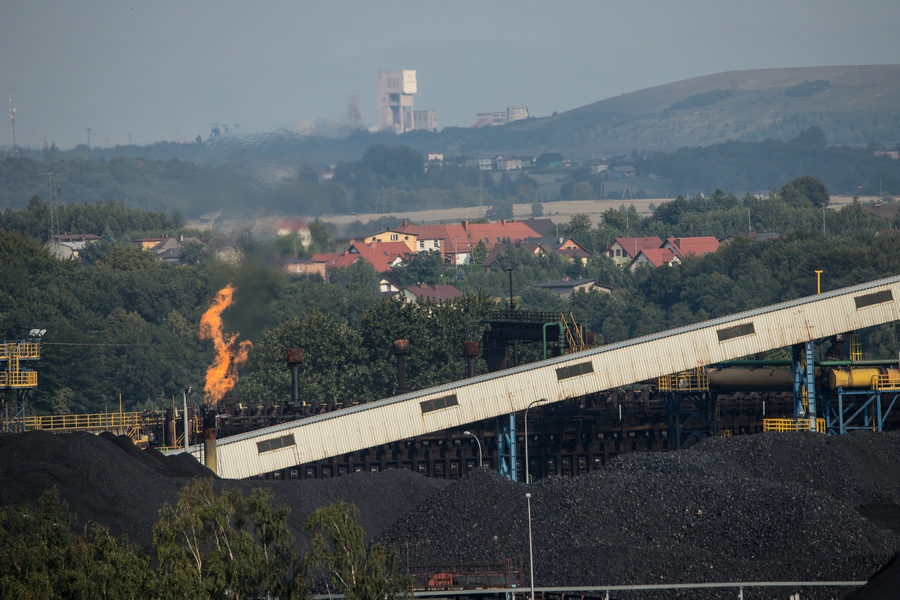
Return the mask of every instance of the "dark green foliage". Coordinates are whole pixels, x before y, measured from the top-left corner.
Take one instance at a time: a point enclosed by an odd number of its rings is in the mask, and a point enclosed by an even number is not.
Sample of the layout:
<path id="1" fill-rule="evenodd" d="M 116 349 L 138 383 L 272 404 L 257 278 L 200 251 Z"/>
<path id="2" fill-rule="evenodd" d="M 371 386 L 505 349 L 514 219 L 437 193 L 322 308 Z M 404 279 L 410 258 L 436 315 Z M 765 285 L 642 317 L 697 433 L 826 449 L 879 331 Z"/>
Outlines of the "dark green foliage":
<path id="1" fill-rule="evenodd" d="M 798 136 L 790 140 L 789 143 L 800 146 L 807 146 L 817 148 L 824 148 L 827 144 L 827 139 L 825 133 L 820 127 L 813 126 L 800 132 Z"/>
<path id="2" fill-rule="evenodd" d="M 307 567 L 319 573 L 326 583 L 328 590 L 343 594 L 347 600 L 395 600 L 412 596 L 412 578 L 398 574 L 398 554 L 396 549 L 377 544 L 366 549 L 364 542 L 365 530 L 358 524 L 359 509 L 354 505 L 341 501 L 333 505 L 317 509 L 304 523 L 304 530 L 311 538 L 312 551 L 306 556 Z"/>
<path id="3" fill-rule="evenodd" d="M 789 205 L 794 207 L 813 206 L 819 208 L 827 206 L 830 200 L 830 196 L 827 189 L 823 183 L 814 177 L 808 176 L 803 176 L 792 181 L 782 187 L 781 191 L 782 199 Z"/>
<path id="4" fill-rule="evenodd" d="M 105 201 L 92 204 L 70 204 L 61 206 L 58 213 L 60 233 L 92 234 L 100 236 L 109 235 L 116 239 L 157 235 L 175 229 L 174 223 L 168 219 L 164 213 L 147 211 L 127 206 L 116 201 Z M 50 206 L 40 196 L 32 196 L 24 210 L 7 210 L 0 212 L 0 227 L 21 232 L 43 242 L 49 240 Z"/>
<path id="5" fill-rule="evenodd" d="M 250 497 L 246 497 L 236 488 L 215 490 L 211 479 L 196 479 L 180 490 L 177 506 L 166 504 L 160 510 L 160 518 L 154 528 L 153 545 L 159 565 L 159 598 L 166 599 L 246 598 L 251 599 L 271 595 L 284 599 L 308 597 L 301 561 L 287 529 L 288 508 L 273 509 L 270 504 L 271 491 L 262 489 L 254 490 Z"/>
<path id="6" fill-rule="evenodd" d="M 512 201 L 501 201 L 497 202 L 487 211 L 486 215 L 488 219 L 496 221 L 496 220 L 511 219 L 514 217 Z"/>
<path id="7" fill-rule="evenodd" d="M 201 380 L 206 361 L 196 336 L 197 310 L 211 293 L 206 272 L 196 268 L 160 264 L 147 253 L 125 246 L 116 246 L 91 268 L 79 268 L 75 262 L 55 260 L 32 239 L 0 229 L 0 273 L 7 283 L 0 290 L 3 339 L 18 339 L 34 326 L 48 330 L 40 364 L 40 384 L 29 404 L 39 411 L 49 411 L 60 405 L 77 412 L 101 412 L 105 406 L 118 406 L 118 394 L 122 392 L 125 409 L 174 394 L 187 382 Z"/>
<path id="8" fill-rule="evenodd" d="M 830 81 L 821 79 L 817 79 L 812 81 L 808 80 L 790 87 L 784 90 L 784 94 L 791 97 L 802 97 L 809 96 L 815 93 L 826 90 L 830 85 Z"/>
<path id="9" fill-rule="evenodd" d="M 431 250 L 421 252 L 411 253 L 404 255 L 402 264 L 395 268 L 391 278 L 401 287 L 406 287 L 424 283 L 432 284 L 441 282 L 442 275 L 446 268 L 443 262 L 442 255 L 439 250 Z"/>
<path id="10" fill-rule="evenodd" d="M 673 153 L 653 155 L 646 167 L 664 178 L 671 179 L 676 190 L 704 190 L 708 193 L 717 188 L 744 192 L 766 190 L 805 175 L 817 178 L 833 193 L 855 193 L 859 186 L 872 182 L 877 186 L 880 177 L 900 177 L 900 162 L 874 156 L 866 150 L 846 147 L 826 146 L 822 130 L 815 127 L 805 129 L 790 142 L 766 141 L 758 143 L 728 142 L 705 147 L 685 148 Z"/>
<path id="11" fill-rule="evenodd" d="M 50 165 L 24 157 L 14 158 L 0 159 L 0 178 L 4 183 L 0 188 L 0 208 L 22 208 L 26 199 L 37 194 L 46 194 L 48 187 L 48 173 L 52 168 L 55 183 L 61 193 L 58 199 L 64 204 L 75 202 L 84 205 L 92 205 L 118 199 L 124 201 L 128 206 L 146 211 L 168 212 L 177 207 L 185 207 L 191 190 L 198 178 L 199 169 L 193 164 L 174 159 L 157 161 L 140 158 L 115 158 L 109 161 L 74 158 L 55 160 Z"/>
<path id="12" fill-rule="evenodd" d="M 683 100 L 674 103 L 670 106 L 670 110 L 677 110 L 685 108 L 695 108 L 707 106 L 722 100 L 733 95 L 734 91 L 731 89 L 716 89 L 706 92 L 695 94 Z"/>
<path id="13" fill-rule="evenodd" d="M 126 538 L 117 539 L 105 528 L 95 524 L 86 527 L 84 535 L 74 534 L 75 518 L 54 487 L 41 496 L 38 506 L 12 505 L 0 508 L 0 597 L 11 600 L 81 598 L 153 598 L 157 590 L 155 574 L 150 567 L 150 558 Z"/>

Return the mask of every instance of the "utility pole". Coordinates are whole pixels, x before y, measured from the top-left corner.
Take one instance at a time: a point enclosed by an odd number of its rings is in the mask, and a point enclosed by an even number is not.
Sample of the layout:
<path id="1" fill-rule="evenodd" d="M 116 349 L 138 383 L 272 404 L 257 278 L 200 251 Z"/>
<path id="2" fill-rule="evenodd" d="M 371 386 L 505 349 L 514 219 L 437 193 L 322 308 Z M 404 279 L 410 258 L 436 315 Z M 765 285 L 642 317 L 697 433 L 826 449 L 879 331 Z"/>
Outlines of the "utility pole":
<path id="1" fill-rule="evenodd" d="M 51 251 L 58 255 L 60 240 L 60 232 L 58 216 L 58 208 L 55 196 L 57 189 L 54 178 L 54 173 L 50 171 L 48 179 L 49 196 L 48 197 L 50 212 L 50 228 L 49 235 L 50 237 Z"/>
<path id="2" fill-rule="evenodd" d="M 11 157 L 18 157 L 18 150 L 16 141 L 15 120 L 16 110 L 14 106 L 13 99 L 12 89 L 11 88 L 10 97 L 10 113 L 12 125 L 12 138 Z"/>

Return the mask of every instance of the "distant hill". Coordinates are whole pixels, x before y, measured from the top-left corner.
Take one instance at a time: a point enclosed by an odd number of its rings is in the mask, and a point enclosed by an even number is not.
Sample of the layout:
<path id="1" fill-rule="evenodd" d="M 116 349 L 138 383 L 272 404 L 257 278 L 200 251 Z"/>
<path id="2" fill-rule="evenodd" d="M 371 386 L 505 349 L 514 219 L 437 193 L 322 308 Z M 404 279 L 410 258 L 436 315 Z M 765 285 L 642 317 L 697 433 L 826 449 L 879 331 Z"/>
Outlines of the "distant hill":
<path id="1" fill-rule="evenodd" d="M 370 145 L 406 145 L 422 153 L 435 152 L 471 155 L 497 153 L 536 155 L 555 150 L 574 157 L 623 154 L 636 150 L 672 151 L 687 146 L 703 146 L 734 140 L 753 142 L 768 139 L 788 141 L 813 125 L 822 128 L 830 144 L 862 144 L 900 141 L 900 64 L 733 71 L 684 80 L 616 96 L 549 117 L 532 118 L 498 127 L 448 127 L 439 132 L 415 131 L 403 135 L 346 128 L 327 128 L 303 133 L 283 130 L 247 135 L 229 135 L 199 143 L 162 142 L 148 146 L 78 147 L 58 153 L 63 158 L 144 158 L 158 161 L 175 158 L 201 165 L 238 165 L 249 170 L 278 166 L 296 170 L 298 165 L 325 164 L 359 159 Z M 40 150 L 22 154 L 40 161 Z"/>
<path id="2" fill-rule="evenodd" d="M 619 152 L 641 149 L 672 150 L 687 146 L 708 145 L 729 140 L 758 141 L 769 139 L 787 141 L 811 126 L 820 126 L 831 144 L 858 144 L 900 140 L 900 65 L 861 66 L 767 69 L 725 72 L 676 82 L 620 95 L 546 118 L 531 119 L 486 131 L 459 145 L 462 151 L 522 148 Z"/>

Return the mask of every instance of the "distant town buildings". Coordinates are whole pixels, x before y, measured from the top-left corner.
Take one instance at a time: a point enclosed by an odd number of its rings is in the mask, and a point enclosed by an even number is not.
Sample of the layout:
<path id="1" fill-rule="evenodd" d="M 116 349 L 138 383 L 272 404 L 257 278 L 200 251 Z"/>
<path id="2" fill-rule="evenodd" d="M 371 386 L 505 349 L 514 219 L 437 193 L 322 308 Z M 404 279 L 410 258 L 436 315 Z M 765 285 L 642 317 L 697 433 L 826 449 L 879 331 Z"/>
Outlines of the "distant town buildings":
<path id="1" fill-rule="evenodd" d="M 510 122 L 527 119 L 530 116 L 528 107 L 507 107 L 506 111 L 476 113 L 476 123 L 469 128 L 476 128 L 486 126 L 496 126 L 503 125 Z"/>
<path id="2" fill-rule="evenodd" d="M 425 111 L 414 111 L 414 128 L 417 130 L 424 130 L 436 132 L 438 128 L 437 121 L 436 111 L 427 110 Z"/>
<path id="3" fill-rule="evenodd" d="M 493 170 L 500 171 L 518 170 L 535 165 L 535 158 L 530 156 L 506 157 L 499 155 L 492 157 L 477 157 L 466 160 L 465 165 L 469 167 L 477 168 L 484 171 L 489 171 Z"/>
<path id="4" fill-rule="evenodd" d="M 530 117 L 528 107 L 507 107 L 506 112 L 506 121 L 507 123 L 520 120 L 524 120 Z"/>

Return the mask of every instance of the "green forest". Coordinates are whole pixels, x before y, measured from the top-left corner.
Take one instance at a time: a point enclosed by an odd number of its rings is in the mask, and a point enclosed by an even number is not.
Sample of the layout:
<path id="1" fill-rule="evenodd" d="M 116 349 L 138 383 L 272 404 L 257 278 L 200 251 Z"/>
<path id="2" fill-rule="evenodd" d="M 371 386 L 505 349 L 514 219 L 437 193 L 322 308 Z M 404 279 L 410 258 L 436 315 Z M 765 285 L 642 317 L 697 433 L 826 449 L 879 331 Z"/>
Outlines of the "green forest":
<path id="1" fill-rule="evenodd" d="M 409 339 L 408 385 L 415 390 L 462 378 L 465 368 L 461 349 L 468 324 L 507 306 L 510 291 L 507 268 L 512 268 L 515 308 L 571 313 L 605 344 L 815 293 L 817 268 L 822 270 L 822 289 L 833 289 L 899 273 L 900 234 L 889 230 L 898 225 L 867 214 L 857 202 L 837 210 L 827 209 L 827 189 L 811 177 L 787 182 L 764 199 L 737 197 L 718 190 L 708 197 L 680 197 L 659 207 L 651 217 L 640 217 L 633 207 L 607 211 L 599 224 L 577 214 L 560 231 L 582 243 L 593 255 L 586 266 L 553 255 L 536 256 L 512 245 L 489 271 L 478 262 L 458 267 L 445 266 L 436 252 L 411 255 L 392 273 L 398 284 L 451 283 L 466 293 L 451 302 L 406 304 L 380 295 L 377 273 L 362 260 L 328 280 L 287 276 L 281 267 L 287 253 L 283 238 L 255 239 L 248 233 L 218 240 L 211 232 L 187 231 L 179 219 L 110 202 L 67 206 L 60 214 L 60 222 L 103 237 L 85 249 L 85 261 L 56 260 L 47 249 L 47 202 L 33 197 L 26 208 L 0 213 L 0 335 L 7 340 L 23 339 L 32 328 L 47 329 L 38 368 L 40 384 L 27 400 L 30 414 L 102 412 L 123 402 L 125 410 L 163 408 L 188 385 L 200 390 L 214 353 L 210 342 L 198 339 L 199 321 L 217 292 L 230 283 L 236 288 L 235 304 L 223 314 L 225 331 L 254 344 L 233 393 L 235 401 L 253 405 L 283 402 L 291 396 L 290 375 L 283 358 L 284 347 L 304 347 L 307 359 L 301 370 L 303 398 L 307 403 L 351 404 L 391 396 L 397 386 L 391 341 Z M 627 271 L 616 266 L 603 252 L 614 237 L 640 235 L 678 236 L 713 235 L 724 241 L 718 253 L 688 258 L 678 267 Z M 198 235 L 207 245 L 198 244 L 181 264 L 160 263 L 151 253 L 133 247 L 129 240 L 149 234 Z M 533 287 L 535 283 L 565 277 L 588 277 L 615 289 L 612 294 L 578 292 L 569 300 Z M 897 341 L 893 327 L 870 331 L 864 343 L 867 357 L 895 356 Z M 215 250 L 237 244 L 244 259 L 240 263 L 220 262 Z M 747 237 L 748 217 L 754 230 L 784 234 L 778 239 L 757 242 Z M 334 242 L 323 227 L 310 248 L 294 247 L 301 254 Z M 539 359 L 539 350 L 525 345 L 519 353 L 521 362 Z M 473 326 L 468 335 L 477 340 L 481 330 Z"/>
<path id="2" fill-rule="evenodd" d="M 314 218 L 321 215 L 377 213 L 387 214 L 448 207 L 511 207 L 512 203 L 536 204 L 538 183 L 532 175 L 553 176 L 555 183 L 548 199 L 541 191 L 541 201 L 619 197 L 621 180 L 610 186 L 611 171 L 593 174 L 586 164 L 589 157 L 571 157 L 571 167 L 548 166 L 546 158 L 557 153 L 535 155 L 535 167 L 497 177 L 465 164 L 474 154 L 446 155 L 443 163 L 428 163 L 415 138 L 361 134 L 347 137 L 348 152 L 327 165 L 311 157 L 290 159 L 290 151 L 275 144 L 264 151 L 254 147 L 235 149 L 219 160 L 190 162 L 182 158 L 155 159 L 126 155 L 106 159 L 82 152 L 61 153 L 50 148 L 43 156 L 0 157 L 0 210 L 24 208 L 34 194 L 66 206 L 112 202 L 189 221 L 222 211 L 238 216 L 274 214 Z M 900 161 L 873 153 L 882 146 L 860 147 L 830 146 L 821 128 L 809 126 L 790 141 L 730 142 L 669 152 L 640 152 L 608 157 L 609 167 L 633 166 L 639 177 L 667 180 L 670 194 L 710 194 L 716 189 L 740 195 L 781 187 L 787 181 L 809 175 L 822 181 L 833 194 L 900 196 Z M 498 217 L 509 210 L 491 213 Z"/>
<path id="3" fill-rule="evenodd" d="M 341 502 L 319 508 L 306 519 L 302 529 L 309 542 L 306 554 L 299 553 L 287 525 L 288 507 L 272 507 L 272 492 L 258 487 L 246 497 L 240 489 L 221 486 L 208 479 L 196 478 L 180 489 L 176 505 L 164 504 L 152 532 L 152 553 L 123 537 L 115 538 L 107 527 L 88 522 L 79 533 L 78 520 L 54 486 L 43 494 L 36 505 L 19 504 L 0 507 L 0 597 L 12 600 L 94 598 L 131 598 L 175 600 L 279 598 L 283 600 L 306 600 L 320 587 L 337 592 L 349 600 L 394 599 L 410 597 L 413 579 L 399 572 L 397 550 L 375 543 L 367 548 L 357 506 Z"/>

